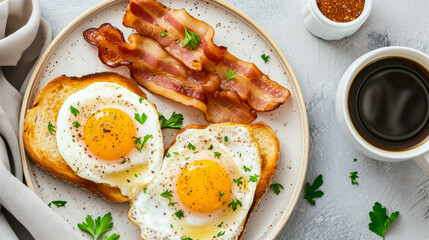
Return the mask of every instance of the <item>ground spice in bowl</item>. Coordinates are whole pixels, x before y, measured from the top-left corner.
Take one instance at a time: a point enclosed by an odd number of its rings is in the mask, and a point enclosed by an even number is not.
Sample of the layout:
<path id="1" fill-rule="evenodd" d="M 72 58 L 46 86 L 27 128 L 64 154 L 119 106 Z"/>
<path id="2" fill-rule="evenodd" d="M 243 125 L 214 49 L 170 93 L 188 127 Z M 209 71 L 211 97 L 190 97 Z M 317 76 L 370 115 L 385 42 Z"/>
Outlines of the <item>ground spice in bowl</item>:
<path id="1" fill-rule="evenodd" d="M 354 20 L 359 17 L 363 10 L 365 2 L 365 0 L 316 0 L 319 9 L 324 16 L 333 21 L 338 22 L 349 22 Z"/>

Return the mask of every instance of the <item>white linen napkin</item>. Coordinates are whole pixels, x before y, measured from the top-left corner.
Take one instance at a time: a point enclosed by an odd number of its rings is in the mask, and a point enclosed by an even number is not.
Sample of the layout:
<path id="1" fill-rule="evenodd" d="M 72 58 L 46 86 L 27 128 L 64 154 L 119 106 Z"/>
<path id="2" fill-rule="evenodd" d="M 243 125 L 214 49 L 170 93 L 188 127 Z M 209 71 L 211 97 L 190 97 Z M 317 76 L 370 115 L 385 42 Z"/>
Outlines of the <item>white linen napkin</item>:
<path id="1" fill-rule="evenodd" d="M 78 240 L 82 237 L 67 223 L 21 182 L 23 176 L 18 144 L 18 121 L 22 97 L 16 88 L 22 84 L 22 93 L 26 87 L 28 79 L 27 75 L 38 56 L 51 40 L 51 29 L 49 24 L 41 18 L 40 8 L 38 0 L 0 0 L 0 206 L 7 209 L 28 231 L 36 240 L 52 240 L 56 239 L 67 240 Z M 14 231 L 9 224 L 2 211 L 0 211 L 0 238 L 10 240 L 19 239 L 20 233 Z M 28 235 L 20 239 L 28 239 Z"/>

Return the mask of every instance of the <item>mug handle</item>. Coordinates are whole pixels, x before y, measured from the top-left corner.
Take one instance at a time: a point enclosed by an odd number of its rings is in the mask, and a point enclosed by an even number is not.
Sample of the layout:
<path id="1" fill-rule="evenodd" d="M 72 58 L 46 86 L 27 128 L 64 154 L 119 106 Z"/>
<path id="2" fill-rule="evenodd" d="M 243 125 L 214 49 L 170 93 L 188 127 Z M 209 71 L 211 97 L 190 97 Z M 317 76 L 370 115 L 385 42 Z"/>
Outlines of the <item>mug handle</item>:
<path id="1" fill-rule="evenodd" d="M 416 163 L 417 163 L 424 172 L 429 176 L 429 152 L 415 158 Z"/>

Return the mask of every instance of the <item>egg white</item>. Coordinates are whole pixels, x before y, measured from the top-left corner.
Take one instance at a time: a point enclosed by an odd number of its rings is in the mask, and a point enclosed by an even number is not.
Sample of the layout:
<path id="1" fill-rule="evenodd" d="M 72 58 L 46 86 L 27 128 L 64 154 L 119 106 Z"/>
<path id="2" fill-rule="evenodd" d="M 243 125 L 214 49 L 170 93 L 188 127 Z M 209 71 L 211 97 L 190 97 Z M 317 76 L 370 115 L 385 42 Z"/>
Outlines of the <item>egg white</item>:
<path id="1" fill-rule="evenodd" d="M 57 118 L 56 127 L 56 136 L 58 148 L 62 157 L 76 174 L 85 179 L 98 183 L 103 183 L 114 187 L 118 187 L 123 195 L 130 197 L 140 184 L 144 184 L 152 180 L 161 167 L 164 150 L 163 143 L 158 114 L 156 108 L 149 102 L 145 99 L 140 103 L 140 97 L 126 88 L 115 83 L 101 82 L 96 82 L 82 90 L 70 95 L 64 102 L 61 107 Z M 100 159 L 96 156 L 87 148 L 83 138 L 84 127 L 87 120 L 93 113 L 104 108 L 115 108 L 120 110 L 127 114 L 133 121 L 136 128 L 136 137 L 141 137 L 142 139 L 147 135 L 153 135 L 151 137 L 140 152 L 135 148 L 130 151 L 126 157 L 116 160 L 107 160 Z M 147 114 L 147 120 L 142 125 L 134 119 L 134 113 Z M 75 107 L 79 112 L 76 117 L 71 113 L 70 106 Z M 74 127 L 72 123 L 76 121 L 81 124 L 79 127 Z"/>
<path id="2" fill-rule="evenodd" d="M 221 231 L 226 233 L 218 239 L 235 239 L 240 232 L 252 203 L 256 187 L 258 182 L 248 181 L 249 177 L 255 174 L 260 175 L 261 169 L 261 162 L 258 145 L 247 127 L 237 124 L 214 124 L 204 129 L 188 129 L 177 136 L 174 144 L 169 150 L 164 159 L 164 163 L 160 172 L 154 179 L 133 197 L 129 214 L 129 219 L 141 228 L 141 236 L 145 239 L 180 239 L 187 237 L 194 239 L 212 239 Z M 198 160 L 212 160 L 221 165 L 228 173 L 232 182 L 231 189 L 231 196 L 228 203 L 233 199 L 239 199 L 243 205 L 233 212 L 231 207 L 226 206 L 212 213 L 207 214 L 194 212 L 182 204 L 178 196 L 176 186 L 178 178 L 183 168 L 188 164 Z M 169 200 L 160 195 L 167 190 L 173 191 L 171 202 L 175 202 L 175 206 L 169 206 Z M 183 209 L 185 217 L 179 220 L 174 214 Z M 243 185 L 239 186 L 232 181 L 243 176 Z M 195 150 L 186 148 L 189 143 L 195 146 Z M 219 158 L 214 156 L 214 152 L 222 153 Z M 251 169 L 249 173 L 244 171 L 244 166 Z M 210 145 L 214 146 L 212 150 L 208 150 Z M 226 135 L 229 141 L 225 141 Z M 221 227 L 217 226 L 222 223 Z"/>

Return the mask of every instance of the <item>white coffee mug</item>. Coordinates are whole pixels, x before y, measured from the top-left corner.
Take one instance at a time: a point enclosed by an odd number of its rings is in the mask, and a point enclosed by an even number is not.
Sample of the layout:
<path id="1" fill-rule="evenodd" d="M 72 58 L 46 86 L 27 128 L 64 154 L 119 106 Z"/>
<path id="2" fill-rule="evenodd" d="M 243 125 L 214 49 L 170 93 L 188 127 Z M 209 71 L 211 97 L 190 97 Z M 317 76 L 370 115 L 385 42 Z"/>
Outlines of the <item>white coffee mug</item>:
<path id="1" fill-rule="evenodd" d="M 370 63 L 382 59 L 390 57 L 403 57 L 414 61 L 422 65 L 425 69 L 429 71 L 429 56 L 417 50 L 406 47 L 385 47 L 366 53 L 353 62 L 345 72 L 342 77 L 337 88 L 336 103 L 336 112 L 339 123 L 345 135 L 351 140 L 354 147 L 363 154 L 373 159 L 390 162 L 406 161 L 404 160 L 414 159 L 423 170 L 429 175 L 429 138 L 422 141 L 419 145 L 407 150 L 399 151 L 391 151 L 385 150 L 375 147 L 367 142 L 356 130 L 351 120 L 348 108 L 348 98 L 350 87 L 354 79 L 359 72 Z"/>

